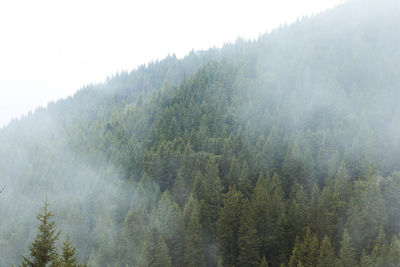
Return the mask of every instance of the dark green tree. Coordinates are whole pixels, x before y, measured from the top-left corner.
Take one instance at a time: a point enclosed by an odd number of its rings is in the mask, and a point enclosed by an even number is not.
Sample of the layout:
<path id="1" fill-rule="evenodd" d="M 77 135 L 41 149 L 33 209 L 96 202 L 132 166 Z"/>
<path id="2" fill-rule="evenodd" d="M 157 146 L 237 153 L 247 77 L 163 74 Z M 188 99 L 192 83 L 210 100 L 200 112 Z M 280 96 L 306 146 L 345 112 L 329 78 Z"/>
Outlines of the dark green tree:
<path id="1" fill-rule="evenodd" d="M 400 264 L 400 244 L 399 240 L 395 234 L 392 239 L 390 247 L 388 253 L 387 258 L 387 262 L 388 266 L 392 267 L 399 266 Z"/>
<path id="2" fill-rule="evenodd" d="M 71 240 L 70 240 L 68 235 L 66 235 L 66 238 L 62 245 L 61 250 L 60 262 L 59 265 L 55 264 L 55 266 L 66 267 L 86 267 L 86 264 L 79 264 L 77 258 L 76 248 L 73 245 Z"/>
<path id="3" fill-rule="evenodd" d="M 56 230 L 55 222 L 51 220 L 53 215 L 48 209 L 49 205 L 46 199 L 43 209 L 43 213 L 37 215 L 37 219 L 39 220 L 38 232 L 33 242 L 30 246 L 30 259 L 23 256 L 22 266 L 41 267 L 45 267 L 53 261 L 57 259 L 57 253 L 56 242 L 59 238 L 60 232 Z"/>
<path id="4" fill-rule="evenodd" d="M 317 267 L 326 267 L 335 266 L 336 262 L 335 256 L 335 252 L 328 237 L 329 236 L 325 236 L 321 243 L 320 247 L 320 251 L 318 263 Z"/>
<path id="5" fill-rule="evenodd" d="M 150 264 L 151 267 L 173 267 L 172 263 L 171 258 L 169 255 L 169 250 L 165 241 L 163 237 L 161 237 L 158 242 L 153 254 Z"/>
<path id="6" fill-rule="evenodd" d="M 347 230 L 348 229 L 345 229 L 343 235 L 339 252 L 339 266 L 344 266 L 342 267 L 349 266 L 355 266 L 357 262 L 356 259 L 356 251 L 350 238 L 350 236 Z"/>
<path id="7" fill-rule="evenodd" d="M 239 236 L 238 240 L 239 250 L 239 258 L 238 258 L 240 266 L 258 266 L 260 262 L 260 258 L 259 254 L 260 250 L 260 244 L 256 228 L 256 224 L 254 216 L 252 207 L 247 199 L 245 199 L 243 205 L 242 217 L 241 217 L 240 221 Z"/>
<path id="8" fill-rule="evenodd" d="M 309 226 L 306 231 L 305 235 L 302 241 L 298 238 L 296 238 L 291 257 L 290 256 L 289 265 L 291 267 L 296 267 L 301 265 L 308 266 L 316 266 L 318 262 L 319 254 L 319 243 L 317 238 L 315 234 L 311 233 Z"/>
<path id="9" fill-rule="evenodd" d="M 223 203 L 224 203 L 217 222 L 217 237 L 219 248 L 219 252 L 223 260 L 224 266 L 233 266 L 238 265 L 239 248 L 238 243 L 241 213 L 242 210 L 243 200 L 242 194 L 234 188 L 231 188 L 228 193 L 226 193 Z"/>
<path id="10" fill-rule="evenodd" d="M 188 223 L 186 228 L 184 252 L 184 266 L 193 267 L 198 267 L 205 266 L 205 254 L 203 236 L 203 232 L 200 220 L 199 208 L 197 203 L 192 197 L 188 200 L 192 203 L 188 203 L 186 207 L 185 214 L 189 218 Z"/>
<path id="11" fill-rule="evenodd" d="M 76 253 L 76 249 L 77 248 L 73 247 L 71 240 L 70 240 L 68 235 L 66 235 L 66 239 L 63 243 L 63 244 L 61 248 L 62 256 L 62 260 L 63 266 L 68 267 L 76 267 L 78 264 Z"/>

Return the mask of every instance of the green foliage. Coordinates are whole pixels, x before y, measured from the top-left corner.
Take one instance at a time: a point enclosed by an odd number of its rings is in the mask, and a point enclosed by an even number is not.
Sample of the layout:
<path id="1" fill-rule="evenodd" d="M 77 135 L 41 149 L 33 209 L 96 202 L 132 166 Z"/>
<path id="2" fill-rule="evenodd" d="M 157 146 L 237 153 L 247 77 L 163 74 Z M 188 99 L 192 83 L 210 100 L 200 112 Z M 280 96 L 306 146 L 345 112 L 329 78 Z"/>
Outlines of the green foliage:
<path id="1" fill-rule="evenodd" d="M 260 251 L 260 245 L 258 235 L 256 228 L 256 224 L 254 212 L 250 203 L 246 198 L 243 204 L 243 206 L 240 220 L 239 237 L 238 237 L 239 253 L 238 261 L 240 266 L 258 266 L 260 261 L 259 253 Z"/>
<path id="2" fill-rule="evenodd" d="M 356 251 L 351 240 L 348 232 L 346 228 L 343 234 L 343 238 L 340 244 L 339 257 L 339 262 L 340 266 L 355 266 L 356 264 Z"/>
<path id="3" fill-rule="evenodd" d="M 9 218 L 0 222 L 0 267 L 20 262 L 35 234 L 31 211 L 42 205 L 36 198 L 47 192 L 54 201 L 57 220 L 76 246 L 75 252 L 68 240 L 64 245 L 70 255 L 79 252 L 76 260 L 87 259 L 90 266 L 146 266 L 150 265 L 197 266 L 259 266 L 316 266 L 399 265 L 400 199 L 399 149 L 400 121 L 398 61 L 400 11 L 394 0 L 349 1 L 336 9 L 279 28 L 252 41 L 241 40 L 218 49 L 192 53 L 181 59 L 171 56 L 129 72 L 121 72 L 99 84 L 87 86 L 71 97 L 50 104 L 0 130 L 0 184 L 8 185 L 1 195 L 0 218 Z M 25 259 L 25 265 L 32 264 L 42 249 L 47 250 L 46 262 L 62 265 L 62 255 L 56 255 L 54 244 L 47 248 L 40 247 L 41 239 L 39 234 L 31 247 L 31 257 Z M 56 238 L 57 233 L 49 228 L 46 239 Z M 390 244 L 385 235 L 393 238 Z"/>
<path id="4" fill-rule="evenodd" d="M 62 254 L 62 260 L 63 266 L 68 267 L 74 267 L 78 266 L 78 263 L 76 253 L 76 247 L 75 249 L 72 245 L 72 243 L 67 235 L 65 240 L 61 248 Z"/>
<path id="5" fill-rule="evenodd" d="M 57 253 L 56 242 L 60 234 L 56 229 L 55 222 L 51 220 L 53 215 L 48 209 L 49 205 L 46 199 L 43 209 L 43 213 L 37 215 L 38 222 L 39 220 L 38 232 L 35 238 L 30 247 L 30 255 L 31 259 L 24 257 L 23 258 L 22 266 L 45 267 L 52 262 L 57 259 Z"/>
<path id="6" fill-rule="evenodd" d="M 230 188 L 223 201 L 223 207 L 220 213 L 217 223 L 217 237 L 219 248 L 220 254 L 223 260 L 224 266 L 234 266 L 238 264 L 238 260 L 239 254 L 240 249 L 238 244 L 240 224 L 241 213 L 243 204 L 243 197 L 241 193 L 234 188 Z"/>
<path id="7" fill-rule="evenodd" d="M 187 227 L 187 231 L 185 236 L 184 259 L 184 266 L 192 267 L 199 266 L 205 266 L 205 254 L 203 236 L 203 230 L 201 225 L 200 220 L 199 208 L 197 203 L 192 197 L 189 202 L 185 208 L 185 214 L 188 220 Z"/>
<path id="8" fill-rule="evenodd" d="M 171 259 L 169 255 L 169 250 L 165 241 L 162 237 L 159 240 L 154 252 L 154 254 L 149 265 L 149 266 L 154 267 L 173 267 Z"/>
<path id="9" fill-rule="evenodd" d="M 319 254 L 320 256 L 319 249 L 319 243 L 316 235 L 311 233 L 310 228 L 308 228 L 302 241 L 297 237 L 293 248 L 292 255 L 290 256 L 289 265 L 290 267 L 295 266 L 316 266 L 318 262 Z"/>
<path id="10" fill-rule="evenodd" d="M 48 266 L 61 267 L 85 267 L 87 264 L 78 264 L 76 249 L 73 245 L 67 234 L 66 238 L 61 247 L 61 256 L 57 251 L 56 242 L 61 232 L 56 230 L 55 222 L 51 220 L 52 214 L 48 209 L 49 205 L 46 199 L 43 209 L 43 213 L 38 215 L 37 218 L 40 223 L 38 228 L 39 232 L 30 247 L 31 254 L 30 252 L 31 259 L 24 257 L 21 266 L 44 267 Z"/>
<path id="11" fill-rule="evenodd" d="M 336 263 L 335 254 L 334 248 L 333 248 L 329 239 L 326 235 L 321 242 L 320 248 L 320 252 L 317 266 L 320 267 L 324 267 L 335 266 Z"/>

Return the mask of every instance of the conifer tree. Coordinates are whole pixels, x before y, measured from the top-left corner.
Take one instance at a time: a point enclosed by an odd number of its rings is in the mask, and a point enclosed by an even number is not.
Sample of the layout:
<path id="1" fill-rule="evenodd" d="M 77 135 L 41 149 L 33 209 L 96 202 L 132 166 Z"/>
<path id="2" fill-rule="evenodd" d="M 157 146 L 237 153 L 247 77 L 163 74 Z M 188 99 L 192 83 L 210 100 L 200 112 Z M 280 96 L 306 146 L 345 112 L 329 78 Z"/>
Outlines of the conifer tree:
<path id="1" fill-rule="evenodd" d="M 71 240 L 70 240 L 68 235 L 66 235 L 66 239 L 63 243 L 62 248 L 61 246 L 62 256 L 62 265 L 65 267 L 77 267 L 78 265 L 77 257 L 76 253 L 76 249 L 77 248 L 73 247 Z"/>
<path id="2" fill-rule="evenodd" d="M 30 246 L 30 259 L 23 257 L 22 266 L 41 267 L 45 267 L 53 261 L 57 259 L 57 253 L 56 242 L 60 234 L 60 232 L 56 230 L 55 222 L 51 219 L 53 215 L 48 209 L 49 205 L 46 199 L 43 209 L 43 213 L 37 215 L 37 219 L 38 219 L 40 223 L 38 229 L 39 231 L 36 236 L 33 242 Z"/>
<path id="3" fill-rule="evenodd" d="M 373 261 L 370 255 L 369 255 L 364 251 L 366 250 L 364 250 L 361 255 L 360 262 L 360 267 L 371 267 L 375 266 Z M 345 267 L 348 265 L 342 265 L 341 266 Z"/>
<path id="4" fill-rule="evenodd" d="M 183 173 L 184 172 L 180 169 L 178 172 L 177 178 L 175 180 L 172 189 L 172 196 L 174 197 L 176 202 L 179 206 L 179 207 L 183 208 L 185 203 L 186 203 L 188 196 L 189 192 L 186 183 Z"/>
<path id="5" fill-rule="evenodd" d="M 400 244 L 399 240 L 396 235 L 394 235 L 391 242 L 391 245 L 388 252 L 387 259 L 388 266 L 392 267 L 399 266 L 400 264 Z"/>
<path id="6" fill-rule="evenodd" d="M 293 248 L 292 255 L 290 258 L 289 265 L 290 267 L 295 266 L 300 266 L 301 264 L 305 266 L 316 266 L 318 261 L 319 255 L 319 245 L 318 240 L 315 234 L 311 233 L 309 226 L 302 242 L 299 238 L 296 238 L 295 244 Z"/>
<path id="7" fill-rule="evenodd" d="M 240 220 L 241 220 L 240 225 L 238 242 L 239 246 L 239 259 L 240 266 L 259 266 L 259 243 L 260 243 L 258 238 L 256 228 L 252 207 L 247 199 L 245 199 L 243 206 L 242 216 Z"/>
<path id="8" fill-rule="evenodd" d="M 181 212 L 178 205 L 172 200 L 170 195 L 168 191 L 165 191 L 162 196 L 159 202 L 158 207 L 155 211 L 155 219 L 156 219 L 154 223 L 157 229 L 159 229 L 168 247 L 173 249 L 170 250 L 170 254 L 172 261 L 175 266 L 179 266 L 182 265 L 182 259 L 184 243 L 184 224 Z"/>
<path id="9" fill-rule="evenodd" d="M 187 227 L 187 231 L 185 237 L 184 260 L 184 266 L 193 267 L 200 267 L 205 265 L 204 245 L 202 235 L 202 227 L 200 221 L 199 209 L 197 204 L 198 203 L 191 199 L 192 203 L 188 203 L 188 205 L 192 205 L 192 207 L 187 206 L 185 213 L 191 213 L 185 215 L 190 217 Z"/>
<path id="10" fill-rule="evenodd" d="M 169 250 L 165 241 L 163 237 L 162 236 L 159 240 L 154 252 L 151 263 L 150 264 L 151 267 L 173 267 L 171 259 L 169 255 Z"/>
<path id="11" fill-rule="evenodd" d="M 329 236 L 325 236 L 321 243 L 320 247 L 320 251 L 318 263 L 317 267 L 326 267 L 335 266 L 335 257 L 334 250 L 328 237 Z"/>
<path id="12" fill-rule="evenodd" d="M 280 256 L 287 252 L 284 234 L 284 226 L 286 222 L 286 217 L 282 191 L 279 177 L 276 173 L 271 179 L 267 178 L 261 173 L 254 189 L 251 200 L 252 211 L 256 225 L 257 237 L 260 249 L 260 255 L 268 255 L 268 260 L 271 265 L 279 264 Z"/>
<path id="13" fill-rule="evenodd" d="M 339 252 L 339 262 L 340 266 L 355 266 L 357 262 L 356 259 L 356 252 L 355 248 L 354 248 L 348 232 L 346 228 L 343 234 L 343 238 L 341 242 L 341 246 Z"/>
<path id="14" fill-rule="evenodd" d="M 288 213 L 288 222 L 289 226 L 288 237 L 291 245 L 293 244 L 293 240 L 296 236 L 300 235 L 300 237 L 307 226 L 307 195 L 302 185 L 295 183 L 292 187 L 292 195 Z"/>
<path id="15" fill-rule="evenodd" d="M 377 238 L 375 242 L 375 245 L 371 253 L 371 258 L 375 265 L 380 266 L 384 266 L 388 265 L 386 263 L 388 251 L 389 249 L 387 244 L 386 235 L 383 229 L 383 227 L 381 227 Z"/>
<path id="16" fill-rule="evenodd" d="M 238 264 L 237 260 L 239 255 L 238 238 L 239 231 L 242 206 L 242 194 L 234 188 L 231 188 L 227 194 L 225 195 L 224 204 L 217 222 L 217 238 L 219 247 L 219 251 L 223 259 L 224 266 L 233 266 Z"/>

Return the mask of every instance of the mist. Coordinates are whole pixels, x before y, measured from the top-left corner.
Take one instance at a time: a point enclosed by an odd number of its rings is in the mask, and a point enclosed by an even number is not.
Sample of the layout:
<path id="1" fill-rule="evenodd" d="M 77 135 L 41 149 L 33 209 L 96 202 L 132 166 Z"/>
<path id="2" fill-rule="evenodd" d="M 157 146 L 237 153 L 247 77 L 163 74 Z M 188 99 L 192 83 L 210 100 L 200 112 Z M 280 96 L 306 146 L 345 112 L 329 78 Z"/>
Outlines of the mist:
<path id="1" fill-rule="evenodd" d="M 0 195 L 0 266 L 20 265 L 23 256 L 29 256 L 29 247 L 38 232 L 36 218 L 47 198 L 57 227 L 62 233 L 57 246 L 62 246 L 66 233 L 70 236 L 80 262 L 93 266 L 266 266 L 331 266 L 340 265 L 397 266 L 400 262 L 400 211 L 400 139 L 400 90 L 400 52 L 400 4 L 396 1 L 363 0 L 347 2 L 330 10 L 281 26 L 254 39 L 239 38 L 218 48 L 192 52 L 181 58 L 173 55 L 111 76 L 104 82 L 85 86 L 70 97 L 50 103 L 0 129 L 0 187 L 5 189 Z"/>

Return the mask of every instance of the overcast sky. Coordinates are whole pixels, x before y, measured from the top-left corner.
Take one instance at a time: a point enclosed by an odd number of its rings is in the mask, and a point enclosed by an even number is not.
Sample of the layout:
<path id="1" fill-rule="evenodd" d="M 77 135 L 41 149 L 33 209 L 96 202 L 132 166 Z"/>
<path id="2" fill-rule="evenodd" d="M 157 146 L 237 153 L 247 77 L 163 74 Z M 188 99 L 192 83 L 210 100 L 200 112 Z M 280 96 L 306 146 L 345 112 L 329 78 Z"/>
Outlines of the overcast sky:
<path id="1" fill-rule="evenodd" d="M 249 40 L 286 22 L 290 23 L 305 15 L 309 15 L 334 6 L 344 1 L 340 0 L 269 0 L 259 1 L 253 0 L 237 1 L 204 0 L 200 1 L 178 0 L 166 1 L 152 0 L 132 1 L 114 0 L 105 1 L 97 0 L 70 0 L 66 1 L 50 0 L 1 0 L 0 5 L 0 126 L 4 125 L 13 118 L 18 117 L 39 106 L 45 106 L 50 101 L 71 95 L 85 84 L 100 82 L 120 70 L 131 70 L 140 65 L 175 53 L 180 58 L 192 50 L 203 50 L 213 46 L 219 47 L 224 43 L 233 41 L 239 36 Z"/>

